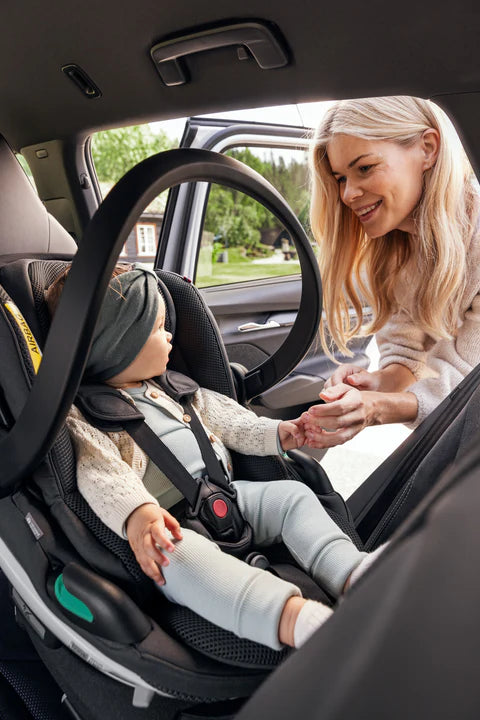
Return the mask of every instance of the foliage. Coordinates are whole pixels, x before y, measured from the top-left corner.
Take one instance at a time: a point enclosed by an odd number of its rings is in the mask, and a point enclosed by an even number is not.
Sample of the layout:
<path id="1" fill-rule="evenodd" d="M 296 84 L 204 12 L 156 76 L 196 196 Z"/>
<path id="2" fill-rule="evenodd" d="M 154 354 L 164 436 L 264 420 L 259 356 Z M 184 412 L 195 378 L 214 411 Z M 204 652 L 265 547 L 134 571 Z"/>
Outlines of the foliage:
<path id="1" fill-rule="evenodd" d="M 159 152 L 173 148 L 174 144 L 163 131 L 155 134 L 148 125 L 133 126 L 98 132 L 92 138 L 92 154 L 98 179 L 105 182 L 115 183 L 130 169 L 144 159 Z"/>
<path id="2" fill-rule="evenodd" d="M 224 248 L 239 247 L 248 258 L 269 255 L 272 249 L 272 243 L 282 229 L 277 219 L 262 205 L 243 193 L 223 186 L 212 185 L 203 229 L 212 233 L 218 243 L 216 255 Z M 92 137 L 92 156 L 99 181 L 110 186 L 116 183 L 128 170 L 145 158 L 175 146 L 177 141 L 171 141 L 164 132 L 154 133 L 148 125 L 139 125 L 99 132 Z M 294 160 L 287 164 L 283 157 L 275 158 L 272 152 L 269 160 L 263 160 L 246 148 L 230 150 L 227 154 L 245 163 L 271 182 L 283 196 L 304 225 L 308 226 L 309 197 L 305 179 L 305 164 Z M 164 196 L 160 203 L 150 210 L 163 211 Z M 265 238 L 268 245 L 263 244 Z"/>
<path id="3" fill-rule="evenodd" d="M 271 230 L 271 239 L 282 230 L 281 224 L 269 211 L 256 201 L 243 193 L 223 186 L 212 185 L 205 220 L 205 230 L 213 232 L 217 240 L 221 241 L 225 247 L 244 247 L 248 256 L 268 254 L 269 250 L 262 243 L 262 235 Z M 267 162 L 253 154 L 248 148 L 229 151 L 228 155 L 245 163 L 271 182 L 283 196 L 306 227 L 308 223 L 309 196 L 305 178 L 305 164 L 293 160 L 287 164 L 283 158 L 275 159 L 273 153 Z"/>

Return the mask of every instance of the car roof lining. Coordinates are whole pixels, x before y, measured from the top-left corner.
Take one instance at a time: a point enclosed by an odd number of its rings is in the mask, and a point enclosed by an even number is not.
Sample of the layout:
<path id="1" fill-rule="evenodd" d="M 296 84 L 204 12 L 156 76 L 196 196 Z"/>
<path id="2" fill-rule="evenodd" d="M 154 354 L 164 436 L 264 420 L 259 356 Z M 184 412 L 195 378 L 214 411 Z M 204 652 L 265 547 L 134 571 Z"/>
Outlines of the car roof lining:
<path id="1" fill-rule="evenodd" d="M 310 3 L 303 9 L 291 2 L 268 3 L 262 13 L 257 4 L 242 3 L 242 18 L 238 12 L 238 2 L 211 0 L 207 3 L 176 3 L 174 13 L 165 1 L 140 0 L 122 4 L 121 13 L 115 0 L 70 5 L 53 0 L 47 7 L 32 0 L 11 4 L 4 22 L 0 55 L 1 67 L 14 69 L 2 77 L 2 105 L 0 109 L 0 130 L 15 149 L 53 139 L 72 138 L 100 128 L 223 110 L 344 97 L 407 94 L 429 97 L 439 94 L 471 92 L 480 89 L 480 71 L 471 63 L 478 49 L 478 5 L 471 0 L 459 0 L 454 11 L 462 21 L 455 23 L 450 5 L 406 0 L 400 10 L 377 0 L 361 4 L 348 0 L 335 4 Z M 150 47 L 166 37 L 187 32 L 199 25 L 257 18 L 278 27 L 292 53 L 290 66 L 275 70 L 261 70 L 254 61 L 239 62 L 234 46 L 193 55 L 186 61 L 191 79 L 185 86 L 165 87 L 150 57 Z M 60 69 L 68 63 L 77 63 L 103 92 L 99 99 L 87 99 Z"/>

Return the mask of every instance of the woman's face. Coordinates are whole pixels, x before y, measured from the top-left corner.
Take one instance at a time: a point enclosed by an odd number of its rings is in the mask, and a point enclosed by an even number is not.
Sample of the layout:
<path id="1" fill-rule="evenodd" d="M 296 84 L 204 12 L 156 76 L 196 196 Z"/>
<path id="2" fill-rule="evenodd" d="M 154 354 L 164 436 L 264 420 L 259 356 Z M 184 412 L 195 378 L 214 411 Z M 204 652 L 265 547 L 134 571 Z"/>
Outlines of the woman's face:
<path id="1" fill-rule="evenodd" d="M 413 234 L 415 229 L 413 215 L 422 195 L 424 171 L 432 166 L 438 153 L 438 132 L 432 129 L 427 131 L 413 145 L 406 147 L 393 141 L 381 140 L 366 140 L 353 136 L 342 134 L 334 135 L 327 146 L 327 154 L 332 173 L 338 182 L 340 197 L 343 203 L 355 213 L 362 224 L 368 236 L 373 238 L 382 236 L 396 228 Z"/>

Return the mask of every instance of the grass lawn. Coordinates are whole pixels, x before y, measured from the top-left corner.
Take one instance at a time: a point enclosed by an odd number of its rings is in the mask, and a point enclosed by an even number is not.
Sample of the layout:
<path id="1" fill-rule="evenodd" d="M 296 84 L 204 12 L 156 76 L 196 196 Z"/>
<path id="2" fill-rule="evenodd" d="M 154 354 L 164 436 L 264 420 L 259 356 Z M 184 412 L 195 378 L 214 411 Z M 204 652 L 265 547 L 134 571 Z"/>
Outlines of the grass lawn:
<path id="1" fill-rule="evenodd" d="M 199 266 L 195 282 L 198 287 L 206 287 L 216 285 L 226 284 L 250 280 L 282 276 L 300 273 L 300 263 L 295 261 L 290 261 L 287 263 L 264 263 L 260 264 L 230 263 L 220 263 L 213 265 L 211 271 L 207 273 L 202 273 L 202 267 Z"/>
<path id="2" fill-rule="evenodd" d="M 208 246 L 201 248 L 195 284 L 199 287 L 205 287 L 273 277 L 278 277 L 300 273 L 300 262 L 293 260 L 286 262 L 280 262 L 272 256 L 270 263 L 268 257 L 258 262 L 242 256 L 239 248 L 232 248 L 228 250 L 229 262 L 212 262 L 212 255 L 211 250 Z"/>

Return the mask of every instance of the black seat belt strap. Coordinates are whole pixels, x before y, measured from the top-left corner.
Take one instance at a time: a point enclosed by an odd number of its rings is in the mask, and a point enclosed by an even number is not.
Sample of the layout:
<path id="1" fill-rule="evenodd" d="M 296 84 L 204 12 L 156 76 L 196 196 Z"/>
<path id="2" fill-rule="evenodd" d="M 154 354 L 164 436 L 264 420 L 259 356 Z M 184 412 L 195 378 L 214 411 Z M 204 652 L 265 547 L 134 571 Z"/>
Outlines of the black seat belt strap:
<path id="1" fill-rule="evenodd" d="M 229 484 L 225 477 L 225 473 L 219 459 L 214 451 L 210 440 L 195 410 L 190 402 L 186 402 L 182 405 L 190 418 L 190 426 L 198 444 L 209 478 L 219 486 L 226 489 L 229 488 Z"/>
<path id="2" fill-rule="evenodd" d="M 168 478 L 177 488 L 186 499 L 190 506 L 195 507 L 198 494 L 198 484 L 195 480 L 167 446 L 147 424 L 144 420 L 140 421 L 135 420 L 124 424 L 124 429 L 153 462 Z"/>

